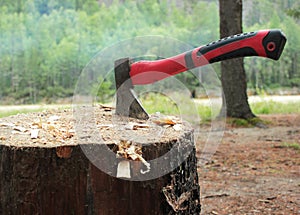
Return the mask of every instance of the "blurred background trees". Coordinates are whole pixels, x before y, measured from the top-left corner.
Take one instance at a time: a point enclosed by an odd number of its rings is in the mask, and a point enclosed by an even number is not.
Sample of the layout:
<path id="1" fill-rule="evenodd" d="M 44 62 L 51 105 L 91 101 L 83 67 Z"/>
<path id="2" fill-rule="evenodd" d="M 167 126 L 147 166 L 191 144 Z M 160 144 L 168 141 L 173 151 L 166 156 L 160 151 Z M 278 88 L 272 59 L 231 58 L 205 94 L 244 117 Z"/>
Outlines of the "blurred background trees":
<path id="1" fill-rule="evenodd" d="M 175 38 L 197 47 L 219 38 L 219 16 L 217 0 L 197 1 L 169 0 L 142 0 L 138 1 L 128 0 L 67 0 L 63 1 L 53 0 L 0 0 L 0 103 L 20 103 L 54 102 L 58 98 L 71 97 L 78 77 L 84 67 L 96 53 L 102 49 L 119 41 L 137 36 L 148 35 L 161 35 Z M 300 47 L 299 0 L 244 0 L 244 31 L 250 31 L 268 28 L 280 28 L 285 32 L 288 38 L 288 43 L 282 57 L 279 62 L 256 58 L 245 59 L 245 65 L 249 89 L 255 94 L 264 91 L 268 92 L 275 89 L 294 88 L 298 89 L 300 85 L 300 70 L 299 53 Z M 218 64 L 213 67 L 220 73 L 220 68 Z M 198 84 L 191 81 L 191 85 Z"/>

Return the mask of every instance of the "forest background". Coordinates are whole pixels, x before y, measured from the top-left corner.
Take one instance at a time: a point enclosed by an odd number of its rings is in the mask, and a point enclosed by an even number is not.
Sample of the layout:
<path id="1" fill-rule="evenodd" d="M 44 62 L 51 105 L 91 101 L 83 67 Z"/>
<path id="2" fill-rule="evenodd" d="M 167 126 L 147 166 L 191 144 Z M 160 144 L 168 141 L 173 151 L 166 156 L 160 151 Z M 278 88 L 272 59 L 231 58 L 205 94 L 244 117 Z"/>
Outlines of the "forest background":
<path id="1" fill-rule="evenodd" d="M 63 1 L 53 0 L 0 0 L 0 104 L 33 104 L 42 102 L 49 103 L 57 102 L 58 99 L 72 97 L 79 76 L 86 65 L 99 51 L 120 41 L 138 36 L 149 35 L 159 35 L 174 38 L 197 47 L 219 39 L 219 15 L 218 0 L 199 1 L 195 0 L 186 1 L 182 0 L 117 0 L 113 1 L 89 0 L 67 0 Z M 280 61 L 267 60 L 256 57 L 246 59 L 245 64 L 249 93 L 257 94 L 264 93 L 287 93 L 300 94 L 300 63 L 299 59 L 300 41 L 300 21 L 295 12 L 292 18 L 291 11 L 299 12 L 300 4 L 298 0 L 244 0 L 243 19 L 243 32 L 274 28 L 283 30 L 289 40 Z M 113 95 L 115 90 L 111 80 L 106 80 L 102 90 L 106 95 L 103 99 Z M 197 84 L 193 81 L 186 81 L 192 90 Z M 214 69 L 220 75 L 220 64 L 215 64 Z M 181 78 L 188 79 L 188 75 L 184 74 Z"/>

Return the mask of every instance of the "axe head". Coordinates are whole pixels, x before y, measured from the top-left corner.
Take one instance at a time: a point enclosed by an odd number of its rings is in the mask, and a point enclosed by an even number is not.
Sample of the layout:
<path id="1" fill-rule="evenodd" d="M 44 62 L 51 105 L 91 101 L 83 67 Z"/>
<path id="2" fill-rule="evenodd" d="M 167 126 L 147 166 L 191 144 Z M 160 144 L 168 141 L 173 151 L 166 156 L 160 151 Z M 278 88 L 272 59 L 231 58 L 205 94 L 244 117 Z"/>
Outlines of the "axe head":
<path id="1" fill-rule="evenodd" d="M 142 106 L 140 102 L 134 92 L 133 88 L 134 88 L 131 80 L 130 73 L 130 62 L 129 58 L 124 58 L 116 61 L 115 62 L 114 73 L 115 71 L 116 95 L 116 114 L 118 115 L 130 117 L 138 119 L 148 120 L 149 116 Z"/>

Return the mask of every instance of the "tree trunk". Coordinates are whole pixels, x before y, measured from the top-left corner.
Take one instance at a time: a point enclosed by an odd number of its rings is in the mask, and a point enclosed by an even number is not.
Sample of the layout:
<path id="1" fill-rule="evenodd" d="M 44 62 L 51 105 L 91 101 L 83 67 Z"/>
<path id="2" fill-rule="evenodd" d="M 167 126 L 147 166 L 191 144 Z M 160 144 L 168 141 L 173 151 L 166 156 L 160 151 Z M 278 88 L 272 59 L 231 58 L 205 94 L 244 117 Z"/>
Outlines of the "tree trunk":
<path id="1" fill-rule="evenodd" d="M 244 67 L 244 62 L 243 58 L 238 58 L 221 62 L 221 80 L 225 98 L 223 100 L 223 106 L 222 111 L 226 111 L 226 115 L 230 117 L 240 118 L 244 118 L 246 119 L 255 117 L 250 108 L 248 101 L 247 92 L 247 88 L 246 75 Z M 220 14 L 220 37 L 223 38 L 232 35 L 237 34 L 242 32 L 242 0 L 219 0 Z"/>
<path id="2" fill-rule="evenodd" d="M 84 138 L 78 138 L 77 134 L 65 136 L 72 121 L 72 111 L 68 110 L 54 112 L 35 113 L 0 119 L 0 214 L 26 215 L 37 214 L 49 215 L 58 214 L 114 215 L 167 214 L 200 214 L 200 188 L 198 182 L 196 152 L 194 144 L 193 132 L 190 128 L 176 134 L 175 130 L 165 130 L 166 133 L 171 132 L 169 137 L 164 137 L 161 142 L 150 141 L 142 147 L 142 155 L 147 161 L 166 154 L 172 149 L 174 149 L 172 156 L 173 160 L 167 164 L 175 168 L 161 177 L 140 181 L 125 180 L 115 177 L 118 171 L 120 161 L 128 160 L 124 158 L 116 158 L 110 164 L 112 172 L 107 174 L 97 168 L 95 164 L 86 154 L 85 149 L 94 147 L 93 143 L 86 143 L 83 150 L 82 146 L 71 141 L 84 142 Z M 106 145 L 115 152 L 119 142 L 118 136 L 106 127 L 103 131 L 105 138 L 111 137 L 112 141 Z M 134 161 L 130 168 L 131 174 L 141 178 L 147 176 L 139 172 L 140 162 Z M 28 131 L 35 123 L 39 123 L 40 136 L 32 140 Z M 107 125 L 102 119 L 111 116 L 105 111 L 96 110 L 97 119 L 102 118 L 100 129 Z M 187 148 L 191 149 L 186 159 L 181 163 L 177 164 L 176 159 L 178 154 L 184 153 Z M 58 119 L 52 124 L 46 119 L 54 115 Z M 151 171 L 167 167 L 151 165 Z M 107 162 L 106 158 L 100 156 L 98 162 Z M 140 130 L 127 131 L 134 133 L 146 131 Z M 34 119 L 39 119 L 39 122 L 34 122 Z"/>

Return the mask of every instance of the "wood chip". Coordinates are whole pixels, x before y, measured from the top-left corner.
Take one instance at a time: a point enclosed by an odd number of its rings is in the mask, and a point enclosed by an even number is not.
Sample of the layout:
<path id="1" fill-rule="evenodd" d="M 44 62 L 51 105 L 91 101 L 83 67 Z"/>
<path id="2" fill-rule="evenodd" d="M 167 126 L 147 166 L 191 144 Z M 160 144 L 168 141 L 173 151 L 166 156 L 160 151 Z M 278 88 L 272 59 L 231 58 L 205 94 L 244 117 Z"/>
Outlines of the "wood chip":
<path id="1" fill-rule="evenodd" d="M 0 125 L 0 126 L 5 127 L 13 127 L 16 125 L 12 123 L 1 122 Z"/>
<path id="2" fill-rule="evenodd" d="M 47 121 L 48 122 L 53 122 L 57 121 L 62 117 L 55 115 L 51 116 L 50 116 Z"/>
<path id="3" fill-rule="evenodd" d="M 119 178 L 131 178 L 130 167 L 130 162 L 125 160 L 120 162 L 119 161 L 117 169 L 117 173 L 116 177 Z"/>
<path id="4" fill-rule="evenodd" d="M 32 126 L 40 129 L 42 128 L 42 119 L 40 118 L 39 120 L 32 123 Z"/>
<path id="5" fill-rule="evenodd" d="M 260 199 L 257 201 L 261 202 L 266 203 L 271 203 L 271 201 L 266 199 Z"/>
<path id="6" fill-rule="evenodd" d="M 146 129 L 150 127 L 148 124 L 142 124 L 130 122 L 126 125 L 125 124 L 125 129 L 128 130 L 135 130 L 142 129 Z"/>
<path id="7" fill-rule="evenodd" d="M 182 125 L 180 124 L 175 124 L 173 127 L 174 130 L 177 131 L 182 131 L 183 129 L 182 130 Z"/>
<path id="8" fill-rule="evenodd" d="M 40 129 L 33 129 L 30 131 L 31 135 L 31 139 L 37 139 L 38 138 L 39 130 Z"/>
<path id="9" fill-rule="evenodd" d="M 104 105 L 101 105 L 100 108 L 103 109 L 103 110 L 109 112 L 107 111 L 111 111 L 116 108 L 113 107 Z"/>
<path id="10" fill-rule="evenodd" d="M 16 126 L 12 128 L 14 129 L 13 130 L 21 132 L 23 132 L 23 133 L 29 130 L 25 128 L 20 126 Z"/>

